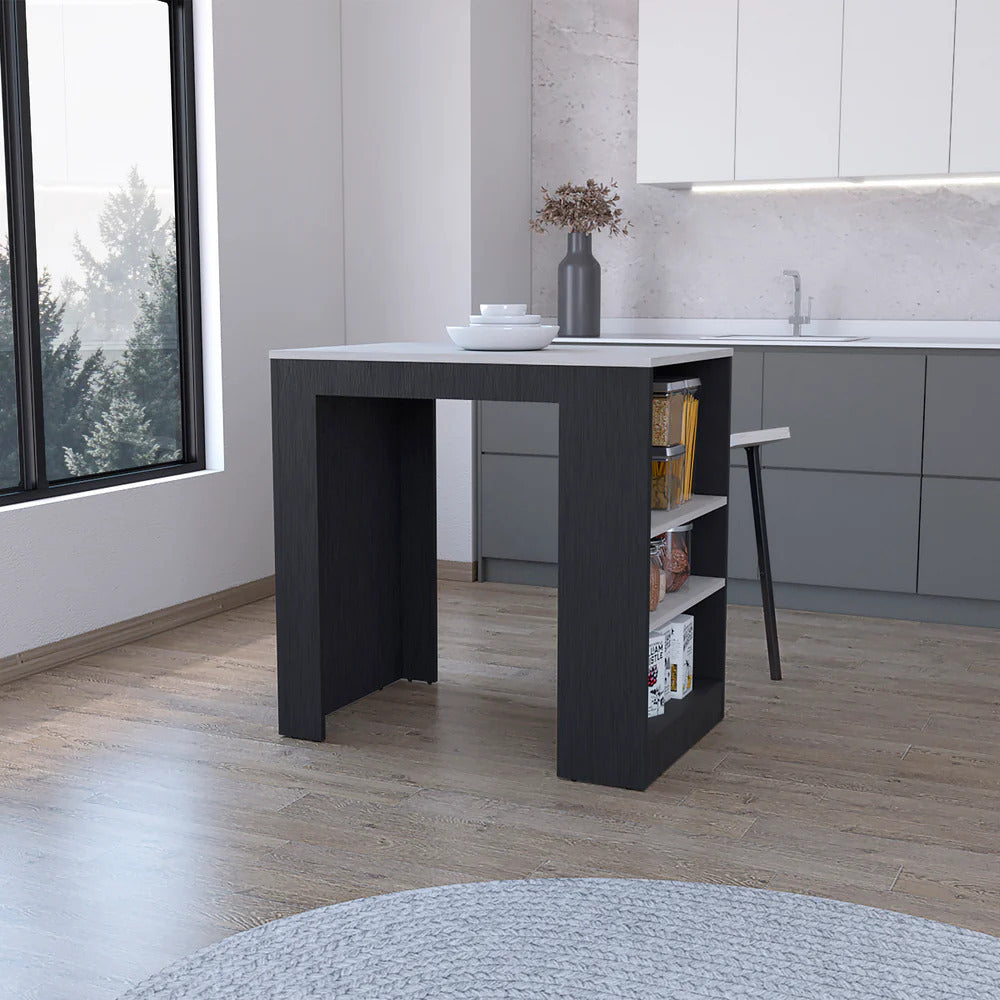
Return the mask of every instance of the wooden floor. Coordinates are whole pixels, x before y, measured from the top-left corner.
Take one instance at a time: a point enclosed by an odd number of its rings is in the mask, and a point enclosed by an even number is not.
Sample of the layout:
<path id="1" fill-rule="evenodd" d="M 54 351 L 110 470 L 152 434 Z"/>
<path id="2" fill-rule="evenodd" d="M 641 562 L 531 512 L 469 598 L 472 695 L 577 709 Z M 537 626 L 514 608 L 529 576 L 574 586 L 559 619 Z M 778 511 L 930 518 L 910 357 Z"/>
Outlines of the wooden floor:
<path id="1" fill-rule="evenodd" d="M 1000 636 L 993 631 L 793 613 L 780 614 L 786 681 L 769 683 L 759 611 L 732 610 L 728 718 L 645 794 L 561 782 L 554 777 L 555 599 L 553 592 L 446 583 L 441 590 L 441 684 L 399 684 L 333 715 L 323 746 L 283 740 L 274 734 L 274 602 L 262 602 L 0 688 L 0 996 L 5 1000 L 111 1000 L 132 981 L 207 943 L 276 917 L 359 896 L 479 879 L 606 875 L 698 880 L 803 892 L 881 906 L 1000 934 Z"/>

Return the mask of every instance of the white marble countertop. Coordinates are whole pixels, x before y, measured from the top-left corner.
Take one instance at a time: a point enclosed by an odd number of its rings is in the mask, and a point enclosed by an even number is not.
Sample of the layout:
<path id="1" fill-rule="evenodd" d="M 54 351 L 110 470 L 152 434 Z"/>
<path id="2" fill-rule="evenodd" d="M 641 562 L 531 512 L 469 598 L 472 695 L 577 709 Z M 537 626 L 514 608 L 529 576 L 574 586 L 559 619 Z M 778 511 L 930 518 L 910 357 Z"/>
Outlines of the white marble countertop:
<path id="1" fill-rule="evenodd" d="M 272 350 L 269 355 L 272 360 L 317 360 L 476 364 L 624 368 L 654 368 L 733 356 L 731 346 L 701 342 L 694 348 L 659 346 L 648 342 L 632 345 L 605 342 L 555 343 L 544 350 L 510 352 L 488 351 L 465 351 L 449 343 L 399 342 Z"/>

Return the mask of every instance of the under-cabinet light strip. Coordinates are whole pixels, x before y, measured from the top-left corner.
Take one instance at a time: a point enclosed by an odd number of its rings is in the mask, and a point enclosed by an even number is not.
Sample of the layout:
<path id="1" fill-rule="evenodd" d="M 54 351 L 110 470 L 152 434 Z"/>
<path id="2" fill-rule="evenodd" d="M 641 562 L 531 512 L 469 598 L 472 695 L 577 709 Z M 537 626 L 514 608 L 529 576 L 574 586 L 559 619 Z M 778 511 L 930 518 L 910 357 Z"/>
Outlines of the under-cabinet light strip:
<path id="1" fill-rule="evenodd" d="M 1000 185 L 1000 175 L 974 176 L 963 176 L 939 175 L 931 177 L 911 178 L 881 178 L 850 180 L 769 182 L 721 183 L 707 183 L 693 184 L 690 189 L 693 193 L 730 193 L 817 190 L 838 190 L 872 188 L 897 188 L 979 186 Z"/>

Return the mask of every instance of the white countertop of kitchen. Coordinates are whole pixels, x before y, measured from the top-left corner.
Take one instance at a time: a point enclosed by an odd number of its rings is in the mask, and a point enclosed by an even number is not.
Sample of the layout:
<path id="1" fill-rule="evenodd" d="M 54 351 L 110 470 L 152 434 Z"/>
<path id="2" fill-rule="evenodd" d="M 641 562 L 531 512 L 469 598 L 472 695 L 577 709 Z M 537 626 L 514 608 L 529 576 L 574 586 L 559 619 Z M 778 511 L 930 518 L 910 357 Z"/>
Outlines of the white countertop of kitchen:
<path id="1" fill-rule="evenodd" d="M 920 337 L 869 337 L 834 339 L 817 336 L 804 336 L 800 337 L 782 336 L 769 337 L 750 335 L 739 335 L 728 338 L 723 335 L 699 336 L 630 337 L 625 335 L 606 333 L 595 339 L 556 338 L 555 344 L 603 343 L 616 347 L 624 345 L 650 347 L 656 346 L 715 345 L 730 347 L 783 347 L 797 349 L 822 348 L 887 348 L 929 350 L 990 350 L 1000 352 L 1000 341 L 988 338 L 958 338 L 940 339 Z"/>
<path id="2" fill-rule="evenodd" d="M 1000 321 L 968 320 L 839 320 L 816 319 L 804 328 L 800 337 L 793 337 L 787 322 L 780 319 L 704 319 L 604 318 L 601 324 L 601 341 L 649 347 L 656 345 L 717 345 L 754 347 L 823 348 L 862 348 L 928 350 L 969 350 L 1000 351 Z M 594 343 L 587 340 L 557 338 L 557 343 Z"/>
<path id="3" fill-rule="evenodd" d="M 733 356 L 733 350 L 729 345 L 700 342 L 691 347 L 661 346 L 656 342 L 642 342 L 634 344 L 583 341 L 578 343 L 556 343 L 540 351 L 465 351 L 447 342 L 397 342 L 272 350 L 269 355 L 272 360 L 310 360 L 507 365 L 590 367 L 607 368 L 655 368 Z"/>

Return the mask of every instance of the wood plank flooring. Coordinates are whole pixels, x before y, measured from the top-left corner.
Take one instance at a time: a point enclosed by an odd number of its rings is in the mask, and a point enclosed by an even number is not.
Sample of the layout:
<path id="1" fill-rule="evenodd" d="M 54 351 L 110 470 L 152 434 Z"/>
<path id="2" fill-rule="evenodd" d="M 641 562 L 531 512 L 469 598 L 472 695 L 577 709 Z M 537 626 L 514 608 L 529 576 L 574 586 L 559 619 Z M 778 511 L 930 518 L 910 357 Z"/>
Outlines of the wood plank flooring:
<path id="1" fill-rule="evenodd" d="M 644 794 L 559 781 L 554 777 L 555 592 L 448 583 L 441 586 L 441 682 L 434 686 L 401 682 L 330 717 L 328 743 L 316 745 L 283 740 L 274 732 L 274 602 L 260 602 L 0 688 L 0 998 L 6 1000 L 111 1000 L 135 980 L 205 944 L 282 915 L 360 896 L 461 881 L 547 876 L 638 876 L 729 883 L 809 893 L 894 909 L 1000 934 L 1000 635 L 994 631 L 780 612 L 785 682 L 769 683 L 759 611 L 731 609 L 728 718 Z"/>

